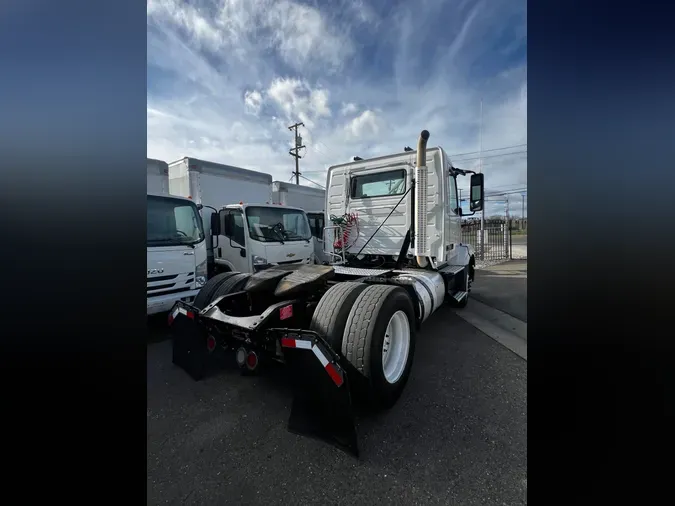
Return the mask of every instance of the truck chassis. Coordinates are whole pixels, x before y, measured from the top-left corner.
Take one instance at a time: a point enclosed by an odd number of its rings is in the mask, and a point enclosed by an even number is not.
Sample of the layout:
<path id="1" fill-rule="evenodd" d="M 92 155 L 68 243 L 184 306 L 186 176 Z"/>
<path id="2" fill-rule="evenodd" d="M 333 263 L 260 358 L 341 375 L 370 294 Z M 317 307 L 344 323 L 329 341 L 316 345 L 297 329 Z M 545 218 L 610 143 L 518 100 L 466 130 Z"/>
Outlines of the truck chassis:
<path id="1" fill-rule="evenodd" d="M 338 266 L 302 265 L 298 266 L 277 266 L 251 275 L 232 273 L 215 276 L 204 289 L 218 293 L 218 287 L 225 287 L 228 293 L 217 295 L 203 308 L 177 301 L 169 316 L 173 337 L 173 362 L 196 380 L 203 379 L 222 358 L 222 351 L 234 350 L 237 363 L 245 374 L 258 372 L 266 361 L 285 363 L 290 373 L 294 397 L 288 427 L 291 432 L 324 440 L 358 457 L 353 400 L 360 400 L 359 404 L 384 409 L 394 404 L 405 386 L 414 355 L 415 331 L 426 317 L 437 308 L 439 301 L 425 302 L 418 296 L 412 271 L 353 269 Z M 387 355 L 388 326 L 381 337 L 383 324 L 368 335 L 361 336 L 362 349 L 350 349 L 356 342 L 346 342 L 347 326 L 358 327 L 359 311 L 371 309 L 374 320 L 393 319 L 382 305 L 374 308 L 362 307 L 368 300 L 367 287 L 379 287 L 379 298 L 395 300 L 395 308 L 402 307 L 408 326 L 408 344 L 398 377 L 391 385 L 385 378 L 384 358 L 377 360 L 374 355 Z M 433 273 L 443 281 L 443 289 L 467 294 L 455 281 L 463 279 L 464 268 L 452 274 Z M 362 326 L 355 331 L 362 333 L 370 327 Z M 373 364 L 383 369 L 378 375 Z"/>
<path id="2" fill-rule="evenodd" d="M 453 244 L 463 265 L 437 264 L 430 255 L 426 234 L 427 194 L 426 144 L 429 132 L 423 130 L 418 141 L 417 165 L 410 189 L 401 198 L 400 204 L 409 192 L 417 191 L 410 200 L 414 220 L 394 261 L 376 268 L 368 267 L 368 256 L 350 255 L 349 262 L 344 250 L 337 256 L 341 265 L 277 265 L 253 274 L 223 273 L 211 278 L 201 290 L 192 304 L 177 301 L 168 318 L 173 328 L 173 361 L 196 380 L 202 379 L 223 350 L 235 350 L 236 361 L 244 373 L 258 372 L 261 363 L 269 360 L 285 363 L 291 375 L 294 397 L 288 427 L 290 431 L 323 439 L 358 457 L 358 447 L 352 399 L 372 409 L 386 409 L 394 405 L 403 391 L 413 364 L 417 328 L 434 312 L 446 302 L 463 308 L 467 301 L 474 272 L 474 260 L 468 245 Z M 483 204 L 483 174 L 471 176 L 471 210 L 480 210 Z M 362 247 L 360 253 L 392 214 L 398 203 Z M 337 225 L 339 241 L 346 242 L 341 226 Z M 469 173 L 450 167 L 451 175 Z"/>

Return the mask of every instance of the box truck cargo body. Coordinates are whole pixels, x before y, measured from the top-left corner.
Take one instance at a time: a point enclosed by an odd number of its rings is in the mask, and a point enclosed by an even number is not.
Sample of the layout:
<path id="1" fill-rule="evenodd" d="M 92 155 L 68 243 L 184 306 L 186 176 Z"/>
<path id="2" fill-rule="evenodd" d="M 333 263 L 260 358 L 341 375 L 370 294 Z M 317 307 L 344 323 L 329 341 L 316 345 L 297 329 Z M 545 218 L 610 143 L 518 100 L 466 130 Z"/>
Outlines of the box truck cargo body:
<path id="1" fill-rule="evenodd" d="M 165 162 L 160 160 L 147 158 L 147 193 L 157 195 L 169 195 L 169 171 L 168 164 Z"/>

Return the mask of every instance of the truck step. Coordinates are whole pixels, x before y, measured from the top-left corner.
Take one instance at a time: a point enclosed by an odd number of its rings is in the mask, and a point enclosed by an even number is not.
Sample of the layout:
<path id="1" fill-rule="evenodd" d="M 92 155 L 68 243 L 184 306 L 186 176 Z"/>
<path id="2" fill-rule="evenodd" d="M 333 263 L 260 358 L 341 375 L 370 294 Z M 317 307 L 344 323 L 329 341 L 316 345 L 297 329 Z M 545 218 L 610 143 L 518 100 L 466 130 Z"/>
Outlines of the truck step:
<path id="1" fill-rule="evenodd" d="M 447 265 L 438 271 L 444 274 L 450 275 L 454 275 L 464 270 L 465 266 L 463 265 Z"/>
<path id="2" fill-rule="evenodd" d="M 452 297 L 458 302 L 462 302 L 461 301 L 468 296 L 468 292 L 459 290 L 461 291 L 459 291 L 455 292 Z"/>

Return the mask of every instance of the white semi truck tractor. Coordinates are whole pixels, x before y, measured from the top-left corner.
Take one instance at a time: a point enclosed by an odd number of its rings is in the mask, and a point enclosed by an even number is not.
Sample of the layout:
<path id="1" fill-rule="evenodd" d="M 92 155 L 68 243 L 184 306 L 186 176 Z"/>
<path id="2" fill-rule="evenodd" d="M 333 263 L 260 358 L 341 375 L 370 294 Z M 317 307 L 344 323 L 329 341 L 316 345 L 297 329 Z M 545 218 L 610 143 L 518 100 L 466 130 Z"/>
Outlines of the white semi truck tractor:
<path id="1" fill-rule="evenodd" d="M 417 150 L 329 167 L 327 176 L 326 209 L 337 224 L 326 226 L 327 252 L 332 259 L 331 265 L 275 266 L 253 274 L 243 273 L 210 279 L 197 297 L 206 301 L 198 306 L 178 302 L 172 311 L 174 330 L 173 361 L 198 381 L 208 372 L 210 364 L 224 359 L 223 351 L 231 350 L 238 365 L 247 373 L 260 371 L 265 361 L 278 361 L 288 366 L 294 392 L 288 427 L 291 432 L 318 437 L 358 456 L 353 401 L 383 411 L 394 405 L 403 392 L 413 366 L 418 329 L 434 313 L 444 307 L 466 306 L 474 273 L 475 258 L 470 246 L 462 242 L 460 219 L 463 214 L 458 201 L 456 178 L 471 173 L 455 167 L 441 147 L 427 149 L 428 130 L 420 133 Z M 471 174 L 470 210 L 475 213 L 483 208 L 483 174 Z"/>

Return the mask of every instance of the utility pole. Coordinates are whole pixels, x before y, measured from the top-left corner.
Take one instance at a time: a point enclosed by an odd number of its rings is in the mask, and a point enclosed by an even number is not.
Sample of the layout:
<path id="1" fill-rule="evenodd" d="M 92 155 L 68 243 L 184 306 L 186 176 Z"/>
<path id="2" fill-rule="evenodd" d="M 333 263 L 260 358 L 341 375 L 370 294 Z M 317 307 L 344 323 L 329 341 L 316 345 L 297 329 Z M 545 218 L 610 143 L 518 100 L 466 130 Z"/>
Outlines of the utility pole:
<path id="1" fill-rule="evenodd" d="M 521 230 L 524 230 L 525 226 L 525 198 L 526 194 L 524 193 L 522 194 L 521 195 L 522 199 L 522 203 L 521 222 Z"/>
<path id="2" fill-rule="evenodd" d="M 479 173 L 482 173 L 483 167 L 483 158 L 482 160 L 483 146 L 482 130 L 483 122 L 483 101 L 481 97 L 480 106 L 480 143 L 479 166 Z M 485 257 L 485 250 L 484 246 L 485 240 L 485 203 L 481 212 L 481 223 L 480 228 L 481 240 L 481 244 L 480 255 L 482 261 Z"/>
<path id="3" fill-rule="evenodd" d="M 507 258 L 512 259 L 511 228 L 510 216 L 509 203 L 509 197 L 507 194 L 506 198 L 505 215 L 506 213 L 505 234 L 505 246 L 507 250 Z"/>
<path id="4" fill-rule="evenodd" d="M 294 174 L 296 181 L 296 185 L 299 185 L 300 172 L 299 171 L 299 160 L 301 157 L 298 153 L 300 149 L 305 148 L 302 144 L 302 138 L 298 134 L 298 127 L 303 126 L 304 128 L 304 123 L 300 122 L 293 125 L 289 126 L 289 130 L 294 130 L 294 145 L 295 147 L 289 150 L 289 154 L 295 158 L 295 170 Z"/>

